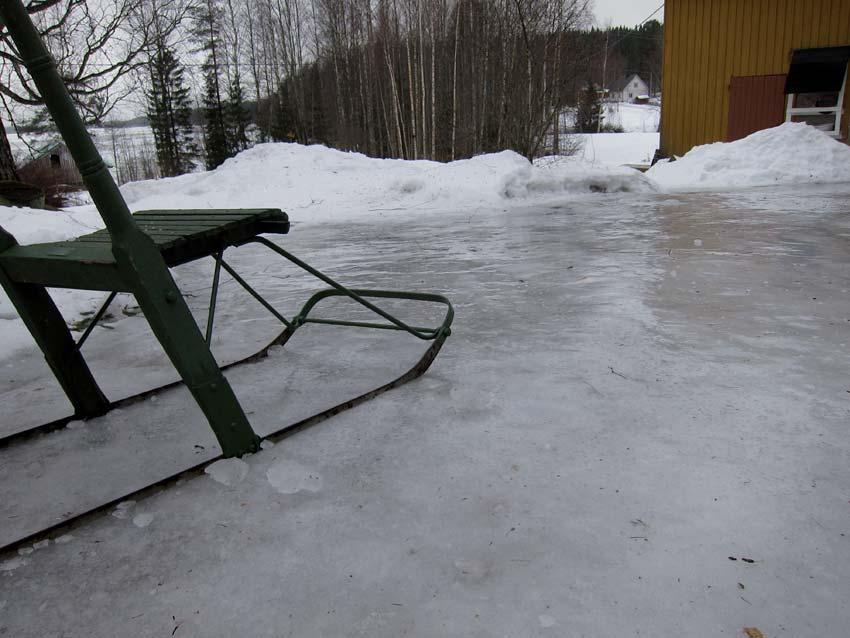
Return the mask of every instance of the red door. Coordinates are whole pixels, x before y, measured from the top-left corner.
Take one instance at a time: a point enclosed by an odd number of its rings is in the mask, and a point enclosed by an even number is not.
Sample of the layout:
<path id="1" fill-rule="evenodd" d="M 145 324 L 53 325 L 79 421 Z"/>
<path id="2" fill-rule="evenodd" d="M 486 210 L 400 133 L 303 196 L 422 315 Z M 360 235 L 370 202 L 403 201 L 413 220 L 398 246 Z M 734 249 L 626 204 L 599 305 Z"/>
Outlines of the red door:
<path id="1" fill-rule="evenodd" d="M 776 75 L 732 77 L 730 85 L 729 116 L 726 141 L 733 141 L 747 136 L 754 132 L 782 124 L 785 120 L 786 97 L 784 91 L 786 75 Z"/>

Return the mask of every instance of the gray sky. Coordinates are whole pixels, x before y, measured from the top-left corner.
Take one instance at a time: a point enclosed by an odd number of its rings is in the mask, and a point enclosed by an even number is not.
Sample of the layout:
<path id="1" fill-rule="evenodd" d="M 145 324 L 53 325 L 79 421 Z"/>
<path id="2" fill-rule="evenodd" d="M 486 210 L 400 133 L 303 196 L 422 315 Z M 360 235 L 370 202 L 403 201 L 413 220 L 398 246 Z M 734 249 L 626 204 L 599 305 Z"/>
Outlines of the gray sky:
<path id="1" fill-rule="evenodd" d="M 595 0 L 595 13 L 597 18 L 596 25 L 604 28 L 610 20 L 613 26 L 623 25 L 631 27 L 641 22 L 662 4 L 662 0 Z M 663 21 L 663 9 L 654 18 Z"/>

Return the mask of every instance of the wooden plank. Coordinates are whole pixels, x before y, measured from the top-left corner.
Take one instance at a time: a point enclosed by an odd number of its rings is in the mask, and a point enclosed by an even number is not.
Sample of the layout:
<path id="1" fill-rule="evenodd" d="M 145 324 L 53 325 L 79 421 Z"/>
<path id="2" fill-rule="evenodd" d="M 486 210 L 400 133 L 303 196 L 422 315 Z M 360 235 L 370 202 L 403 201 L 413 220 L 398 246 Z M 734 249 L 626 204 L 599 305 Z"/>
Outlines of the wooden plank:
<path id="1" fill-rule="evenodd" d="M 168 215 L 175 215 L 196 214 L 201 213 L 205 215 L 230 215 L 237 214 L 251 216 L 266 213 L 281 213 L 282 211 L 278 208 L 150 208 L 144 210 L 136 211 L 133 216 L 144 216 L 150 213 Z"/>
<path id="2" fill-rule="evenodd" d="M 79 244 L 68 242 L 64 254 L 58 245 L 41 245 L 17 247 L 4 252 L 0 257 L 0 265 L 12 281 L 53 287 L 110 291 L 130 291 L 120 276 L 109 245 Z"/>
<path id="3" fill-rule="evenodd" d="M 227 221 L 240 221 L 249 220 L 253 218 L 236 214 L 212 216 L 197 213 L 193 214 L 188 214 L 180 217 L 163 215 L 153 215 L 147 216 L 138 221 L 154 220 L 155 221 L 172 221 L 176 219 L 195 220 L 202 220 L 209 221 L 213 223 L 219 223 Z"/>
<path id="4" fill-rule="evenodd" d="M 209 219 L 230 218 L 245 219 L 270 217 L 274 216 L 279 217 L 286 217 L 285 213 L 275 209 L 252 209 L 238 210 L 240 209 L 202 210 L 187 209 L 185 210 L 161 210 L 141 211 L 133 216 L 138 220 L 150 218 L 166 218 L 177 219 L 195 216 L 202 216 Z"/>
<path id="5" fill-rule="evenodd" d="M 201 229 L 221 227 L 226 227 L 240 224 L 245 222 L 237 220 L 227 221 L 215 221 L 217 222 L 191 219 L 178 221 L 164 220 L 145 220 L 139 223 L 139 227 L 143 229 L 150 228 L 197 228 Z M 249 220 L 250 224 L 259 220 Z"/>

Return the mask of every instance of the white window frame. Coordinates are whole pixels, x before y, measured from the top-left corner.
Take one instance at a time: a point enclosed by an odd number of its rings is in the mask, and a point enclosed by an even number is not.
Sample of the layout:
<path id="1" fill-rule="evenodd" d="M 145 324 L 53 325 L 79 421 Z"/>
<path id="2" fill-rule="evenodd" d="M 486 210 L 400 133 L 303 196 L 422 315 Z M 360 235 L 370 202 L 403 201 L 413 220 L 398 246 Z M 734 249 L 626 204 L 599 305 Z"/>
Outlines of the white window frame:
<path id="1" fill-rule="evenodd" d="M 824 115 L 831 112 L 835 114 L 834 118 L 835 126 L 832 131 L 825 131 L 828 135 L 838 138 L 841 134 L 841 123 L 847 77 L 847 70 L 845 70 L 845 74 L 835 107 L 819 107 L 793 108 L 794 98 L 795 94 L 788 94 L 786 104 L 786 122 L 791 121 L 793 116 L 804 115 Z"/>

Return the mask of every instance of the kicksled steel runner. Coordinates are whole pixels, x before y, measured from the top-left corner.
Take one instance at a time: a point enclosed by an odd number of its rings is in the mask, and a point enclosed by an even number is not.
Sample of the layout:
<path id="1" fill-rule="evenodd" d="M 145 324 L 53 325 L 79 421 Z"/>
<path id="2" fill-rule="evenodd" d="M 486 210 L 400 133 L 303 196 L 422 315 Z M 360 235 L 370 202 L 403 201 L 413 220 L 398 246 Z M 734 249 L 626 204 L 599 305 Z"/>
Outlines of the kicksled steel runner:
<path id="1" fill-rule="evenodd" d="M 205 335 L 206 344 L 211 343 L 220 281 L 220 270 L 224 269 L 244 289 L 286 327 L 261 349 L 254 353 L 221 366 L 223 372 L 244 364 L 254 363 L 266 358 L 271 348 L 285 345 L 300 327 L 310 324 L 403 331 L 431 344 L 412 368 L 396 379 L 357 397 L 334 406 L 309 418 L 311 422 L 317 417 L 326 418 L 421 376 L 430 366 L 450 334 L 454 311 L 450 301 L 441 294 L 346 288 L 303 262 L 264 237 L 256 237 L 244 243 L 257 243 L 268 247 L 332 286 L 312 295 L 297 314 L 288 320 L 264 298 L 225 261 L 222 253 L 212 256 L 216 263 L 210 297 Z M 369 298 L 397 299 L 445 305 L 446 311 L 442 323 L 436 328 L 410 326 L 370 303 Z M 387 319 L 389 323 L 375 323 L 311 317 L 310 313 L 321 301 L 333 297 L 347 297 Z M 0 436 L 0 450 L 31 438 L 62 429 L 72 421 L 84 418 L 77 414 L 70 414 L 64 417 L 25 429 Z M 175 380 L 108 403 L 108 411 L 129 406 L 164 391 L 184 385 L 183 380 Z M 75 343 L 75 350 L 80 351 L 118 293 L 109 294 Z M 283 432 L 285 428 L 268 436 L 275 436 Z"/>
<path id="2" fill-rule="evenodd" d="M 0 282 L 44 355 L 47 363 L 74 407 L 74 415 L 0 438 L 0 446 L 12 452 L 16 443 L 35 434 L 57 429 L 74 419 L 89 419 L 182 383 L 187 387 L 203 412 L 223 451 L 219 459 L 258 451 L 260 442 L 222 370 L 263 358 L 272 346 L 284 345 L 298 329 L 310 323 L 354 328 L 402 331 L 431 344 L 414 367 L 394 380 L 276 431 L 267 438 L 275 438 L 331 416 L 424 374 L 449 335 L 454 309 L 443 295 L 401 291 L 348 289 L 260 235 L 267 233 L 286 234 L 289 230 L 289 217 L 279 209 L 157 210 L 131 214 L 117 186 L 94 145 L 49 54 L 20 0 L 0 0 L 0 27 L 9 31 L 21 62 L 30 73 L 83 178 L 106 229 L 70 241 L 20 246 L 12 235 L 0 228 Z M 180 376 L 181 380 L 111 403 L 100 390 L 82 354 L 82 346 L 118 292 L 132 292 L 152 330 Z M 220 368 L 210 350 L 221 270 L 225 271 L 286 327 L 274 340 L 258 353 Z M 251 243 L 262 245 L 331 286 L 309 298 L 298 314 L 288 319 L 268 302 L 224 260 L 225 250 Z M 216 261 L 205 335 L 201 333 L 168 268 L 210 256 Z M 49 287 L 106 291 L 109 297 L 76 343 L 48 292 Z M 64 517 L 62 521 L 3 544 L 1 553 L 81 520 L 127 498 L 141 495 L 205 466 L 208 461 L 111 500 Z M 443 304 L 447 308 L 441 325 L 426 328 L 409 325 L 372 302 L 372 298 Z M 346 298 L 377 315 L 382 322 L 317 318 L 311 313 L 318 303 L 332 297 Z"/>

